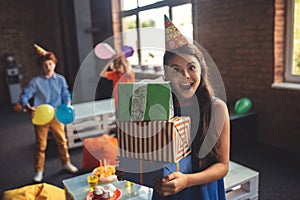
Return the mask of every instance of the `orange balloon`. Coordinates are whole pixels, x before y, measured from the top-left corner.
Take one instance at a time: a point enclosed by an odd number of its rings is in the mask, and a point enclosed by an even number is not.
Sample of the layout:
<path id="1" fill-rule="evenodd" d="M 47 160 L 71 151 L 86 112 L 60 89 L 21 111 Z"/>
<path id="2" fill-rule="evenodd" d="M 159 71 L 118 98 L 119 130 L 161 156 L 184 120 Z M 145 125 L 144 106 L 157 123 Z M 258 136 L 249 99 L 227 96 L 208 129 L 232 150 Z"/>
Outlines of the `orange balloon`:
<path id="1" fill-rule="evenodd" d="M 18 103 L 14 105 L 14 111 L 18 112 L 22 112 L 23 110 L 22 106 Z"/>

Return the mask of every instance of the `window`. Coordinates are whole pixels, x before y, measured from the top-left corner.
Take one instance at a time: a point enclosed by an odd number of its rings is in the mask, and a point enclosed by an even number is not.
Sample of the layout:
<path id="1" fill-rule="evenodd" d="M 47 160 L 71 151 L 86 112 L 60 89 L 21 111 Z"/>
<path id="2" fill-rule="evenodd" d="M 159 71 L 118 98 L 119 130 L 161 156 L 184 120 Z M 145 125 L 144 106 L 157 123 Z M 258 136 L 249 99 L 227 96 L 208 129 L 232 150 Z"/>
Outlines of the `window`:
<path id="1" fill-rule="evenodd" d="M 300 0 L 289 0 L 287 1 L 287 5 L 286 34 L 286 53 L 285 57 L 286 57 L 285 61 L 286 67 L 285 78 L 287 82 L 300 82 Z"/>
<path id="2" fill-rule="evenodd" d="M 132 46 L 136 50 L 132 56 L 128 58 L 132 65 L 145 65 L 149 66 L 162 65 L 162 58 L 164 51 L 160 49 L 149 48 L 149 34 L 142 33 L 146 28 L 155 28 L 160 30 L 164 30 L 164 15 L 168 16 L 172 20 L 175 25 L 188 39 L 192 39 L 193 34 L 192 15 L 192 5 L 191 0 L 120 0 L 121 31 L 126 34 L 122 34 L 122 42 L 123 44 Z M 156 42 L 161 44 L 164 48 L 164 34 L 156 38 Z"/>

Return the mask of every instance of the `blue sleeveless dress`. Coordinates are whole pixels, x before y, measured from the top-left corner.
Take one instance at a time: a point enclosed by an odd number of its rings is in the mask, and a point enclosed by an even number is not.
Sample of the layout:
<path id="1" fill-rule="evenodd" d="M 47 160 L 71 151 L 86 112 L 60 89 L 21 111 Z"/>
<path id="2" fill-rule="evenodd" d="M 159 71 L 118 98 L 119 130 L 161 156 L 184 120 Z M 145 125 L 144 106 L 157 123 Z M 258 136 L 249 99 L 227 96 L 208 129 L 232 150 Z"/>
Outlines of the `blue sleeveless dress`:
<path id="1" fill-rule="evenodd" d="M 222 179 L 214 181 L 210 183 L 202 185 L 190 187 L 174 195 L 169 196 L 165 197 L 159 195 L 154 189 L 152 199 L 155 200 L 226 200 L 226 194 L 224 184 L 224 180 L 222 177 Z"/>
<path id="2" fill-rule="evenodd" d="M 195 186 L 188 188 L 185 189 L 177 194 L 165 197 L 160 196 L 154 189 L 152 199 L 155 200 L 226 200 L 226 195 L 224 183 L 224 179 L 222 177 L 222 179 L 214 181 L 210 183 L 202 185 Z M 174 112 L 176 117 L 182 115 L 180 116 L 189 115 L 190 117 L 190 111 L 194 109 L 191 107 L 179 108 L 179 109 L 175 107 Z M 215 98 L 212 99 L 215 100 Z M 192 174 L 192 169 L 191 172 Z"/>

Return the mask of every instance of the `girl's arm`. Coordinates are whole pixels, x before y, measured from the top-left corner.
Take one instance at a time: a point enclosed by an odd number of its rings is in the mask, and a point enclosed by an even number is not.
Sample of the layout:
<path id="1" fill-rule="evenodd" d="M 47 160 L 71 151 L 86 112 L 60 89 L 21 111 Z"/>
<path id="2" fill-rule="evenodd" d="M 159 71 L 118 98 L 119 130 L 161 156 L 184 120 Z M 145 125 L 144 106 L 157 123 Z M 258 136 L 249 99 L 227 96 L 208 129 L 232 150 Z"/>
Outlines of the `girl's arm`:
<path id="1" fill-rule="evenodd" d="M 156 188 L 157 192 L 164 196 L 166 196 L 177 193 L 182 190 L 188 187 L 205 184 L 218 180 L 224 177 L 227 173 L 229 169 L 229 157 L 230 151 L 229 153 L 230 145 L 230 123 L 228 111 L 226 104 L 222 101 L 218 99 L 214 102 L 215 114 L 217 125 L 217 130 L 221 131 L 219 139 L 220 144 L 219 149 L 219 160 L 214 164 L 210 166 L 204 170 L 200 172 L 191 174 L 183 174 L 180 172 L 175 172 L 165 177 L 159 181 L 156 181 Z"/>
<path id="2" fill-rule="evenodd" d="M 107 64 L 102 71 L 101 71 L 99 75 L 101 76 L 99 77 L 106 78 L 107 78 L 107 74 L 106 73 L 109 67 L 112 67 L 110 66 L 114 63 L 112 62 L 108 64 Z"/>

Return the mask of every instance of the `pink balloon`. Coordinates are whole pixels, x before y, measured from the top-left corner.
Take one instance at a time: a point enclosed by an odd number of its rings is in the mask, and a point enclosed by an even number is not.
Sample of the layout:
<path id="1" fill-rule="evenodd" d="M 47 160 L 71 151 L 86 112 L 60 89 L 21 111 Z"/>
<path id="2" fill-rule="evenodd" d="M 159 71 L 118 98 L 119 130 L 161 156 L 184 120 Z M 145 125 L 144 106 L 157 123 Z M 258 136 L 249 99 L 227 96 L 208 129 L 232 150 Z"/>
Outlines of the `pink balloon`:
<path id="1" fill-rule="evenodd" d="M 109 44 L 105 43 L 100 43 L 98 44 L 97 44 L 94 50 L 96 56 L 101 59 L 109 59 L 113 57 L 116 53 L 115 51 Z"/>

